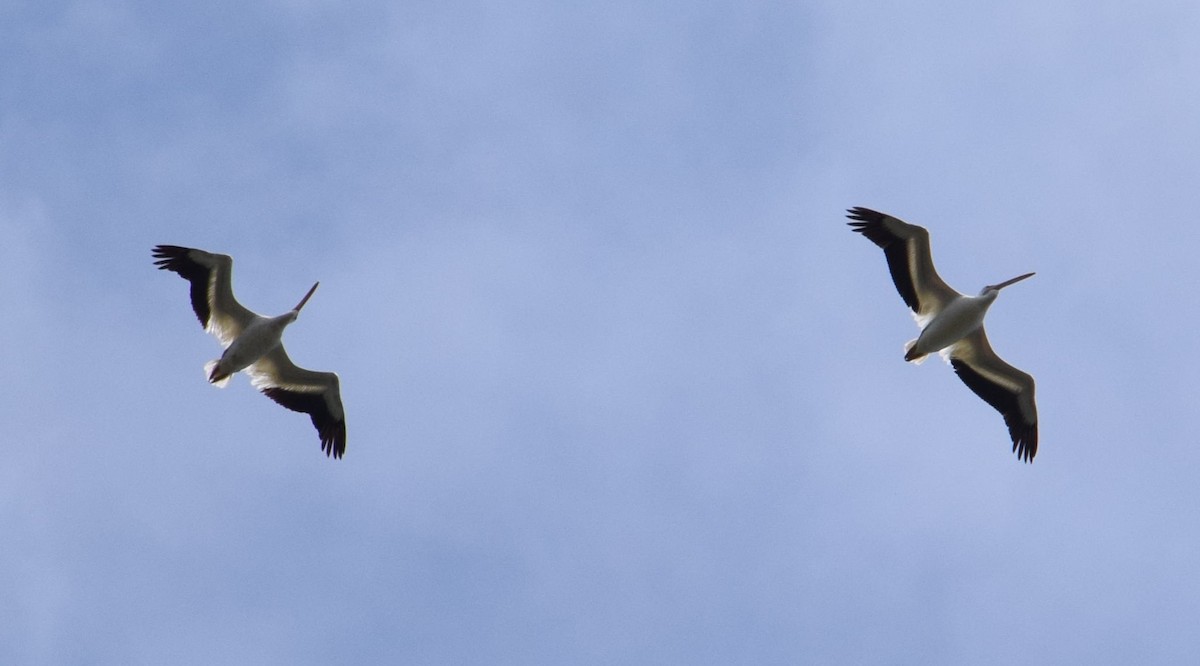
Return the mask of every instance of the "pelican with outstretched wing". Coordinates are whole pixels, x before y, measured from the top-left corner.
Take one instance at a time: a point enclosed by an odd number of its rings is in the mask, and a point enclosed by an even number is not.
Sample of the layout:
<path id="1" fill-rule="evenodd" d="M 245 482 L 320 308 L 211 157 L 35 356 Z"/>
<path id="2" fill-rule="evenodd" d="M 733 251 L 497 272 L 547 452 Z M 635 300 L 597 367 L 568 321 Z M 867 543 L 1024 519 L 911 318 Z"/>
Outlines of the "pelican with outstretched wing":
<path id="1" fill-rule="evenodd" d="M 1028 273 L 994 285 L 985 286 L 977 296 L 966 296 L 949 287 L 938 275 L 933 265 L 928 232 L 922 227 L 906 223 L 894 217 L 862 207 L 848 209 L 849 226 L 883 249 L 894 284 L 922 328 L 919 337 L 906 345 L 905 360 L 920 364 L 929 353 L 940 352 L 947 359 L 963 382 L 975 393 L 1003 415 L 1018 458 L 1030 463 L 1037 452 L 1038 436 L 1034 378 L 1001 359 L 990 346 L 983 325 L 984 316 L 1003 288 L 1034 275 Z"/>
<path id="2" fill-rule="evenodd" d="M 158 245 L 152 249 L 158 268 L 174 272 L 189 281 L 192 306 L 202 326 L 227 348 L 219 359 L 208 362 L 204 367 L 208 381 L 223 388 L 234 373 L 244 370 L 250 375 L 253 386 L 279 404 L 291 410 L 308 414 L 319 434 L 322 449 L 329 457 L 342 458 L 346 445 L 346 426 L 338 376 L 331 372 L 317 372 L 298 367 L 289 359 L 281 340 L 285 328 L 296 320 L 301 309 L 317 289 L 319 282 L 312 287 L 295 308 L 278 317 L 263 317 L 242 306 L 234 297 L 231 284 L 232 260 L 231 256 L 171 245 Z"/>

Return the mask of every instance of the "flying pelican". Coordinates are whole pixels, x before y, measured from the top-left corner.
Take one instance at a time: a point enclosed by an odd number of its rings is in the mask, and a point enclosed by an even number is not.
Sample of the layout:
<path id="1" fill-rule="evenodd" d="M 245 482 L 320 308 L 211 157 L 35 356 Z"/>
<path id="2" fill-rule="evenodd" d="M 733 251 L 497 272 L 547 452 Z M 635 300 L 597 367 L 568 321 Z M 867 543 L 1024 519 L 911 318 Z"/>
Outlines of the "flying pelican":
<path id="1" fill-rule="evenodd" d="M 338 376 L 331 372 L 316 372 L 298 367 L 288 357 L 281 342 L 283 330 L 297 318 L 300 310 L 316 290 L 319 282 L 312 287 L 295 308 L 278 317 L 263 317 L 242 306 L 234 297 L 231 284 L 232 260 L 231 256 L 171 245 L 158 245 L 153 248 L 154 263 L 161 269 L 172 271 L 189 281 L 192 306 L 201 324 L 226 347 L 220 359 L 208 362 L 204 369 L 210 383 L 223 388 L 234 373 L 245 369 L 250 376 L 253 386 L 279 404 L 293 411 L 308 413 L 319 434 L 322 450 L 337 459 L 343 456 L 346 443 L 346 429 Z"/>
<path id="2" fill-rule="evenodd" d="M 928 354 L 940 351 L 966 385 L 975 393 L 1003 415 L 1013 443 L 1013 450 L 1024 462 L 1031 462 L 1037 451 L 1038 438 L 1034 380 L 1030 375 L 1006 363 L 992 349 L 984 331 L 983 320 L 988 309 L 1003 288 L 1034 275 L 1028 273 L 994 285 L 985 286 L 977 296 L 966 296 L 949 287 L 938 275 L 932 261 L 928 231 L 922 227 L 908 224 L 894 217 L 863 207 L 848 208 L 847 217 L 855 221 L 848 224 L 884 250 L 894 284 L 922 328 L 919 338 L 906 344 L 905 360 L 920 364 Z"/>

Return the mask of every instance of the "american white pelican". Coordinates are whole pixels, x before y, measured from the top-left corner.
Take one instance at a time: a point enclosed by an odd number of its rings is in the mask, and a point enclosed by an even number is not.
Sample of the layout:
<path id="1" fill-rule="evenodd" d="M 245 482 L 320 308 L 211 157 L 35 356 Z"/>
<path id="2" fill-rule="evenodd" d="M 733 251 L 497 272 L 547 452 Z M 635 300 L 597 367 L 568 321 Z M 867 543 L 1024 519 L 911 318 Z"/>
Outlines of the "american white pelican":
<path id="1" fill-rule="evenodd" d="M 293 310 L 276 317 L 263 317 L 242 306 L 234 297 L 231 284 L 232 260 L 231 256 L 171 245 L 158 245 L 152 249 L 158 268 L 175 272 L 190 282 L 190 292 L 193 308 L 202 325 L 226 347 L 221 359 L 208 362 L 205 369 L 209 382 L 223 388 L 234 373 L 244 370 L 250 375 L 253 386 L 279 404 L 291 410 L 308 414 L 319 434 L 322 450 L 335 458 L 343 457 L 346 443 L 346 429 L 338 376 L 331 372 L 316 372 L 297 367 L 288 357 L 281 342 L 284 329 L 294 321 L 319 284 L 315 284 Z"/>
<path id="2" fill-rule="evenodd" d="M 1028 273 L 994 285 L 985 286 L 978 296 L 966 296 L 949 287 L 938 275 L 933 264 L 927 230 L 882 213 L 862 207 L 848 209 L 849 226 L 883 249 L 895 286 L 922 328 L 919 337 L 906 345 L 905 360 L 920 363 L 929 354 L 940 351 L 966 385 L 975 393 L 1003 415 L 1013 443 L 1013 450 L 1024 462 L 1031 462 L 1037 452 L 1038 438 L 1034 380 L 1030 375 L 1006 363 L 992 350 L 983 327 L 984 316 L 1001 289 L 1033 275 Z"/>

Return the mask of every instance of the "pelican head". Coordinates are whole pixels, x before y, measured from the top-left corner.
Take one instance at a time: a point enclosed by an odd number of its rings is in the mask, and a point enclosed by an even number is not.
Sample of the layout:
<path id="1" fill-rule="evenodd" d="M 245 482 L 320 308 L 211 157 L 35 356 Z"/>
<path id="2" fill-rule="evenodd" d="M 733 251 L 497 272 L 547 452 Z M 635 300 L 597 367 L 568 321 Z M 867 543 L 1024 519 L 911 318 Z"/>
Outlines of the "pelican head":
<path id="1" fill-rule="evenodd" d="M 301 309 L 307 302 L 313 294 L 319 285 L 319 282 L 316 282 L 310 289 L 302 299 L 292 311 L 298 314 Z"/>
<path id="2" fill-rule="evenodd" d="M 999 292 L 999 290 L 1016 283 L 1027 278 L 1031 277 L 1036 274 L 1032 272 L 1030 273 L 1024 274 L 994 285 L 988 285 L 983 288 L 980 294 L 981 296 L 989 293 L 990 292 Z"/>

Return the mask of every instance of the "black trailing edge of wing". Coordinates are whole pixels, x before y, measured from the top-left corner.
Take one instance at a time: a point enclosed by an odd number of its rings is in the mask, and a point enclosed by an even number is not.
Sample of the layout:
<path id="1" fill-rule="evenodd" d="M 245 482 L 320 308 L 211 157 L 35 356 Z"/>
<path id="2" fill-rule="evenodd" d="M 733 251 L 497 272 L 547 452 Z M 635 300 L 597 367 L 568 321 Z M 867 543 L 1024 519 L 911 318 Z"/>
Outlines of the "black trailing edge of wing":
<path id="1" fill-rule="evenodd" d="M 1019 394 L 990 381 L 960 359 L 951 358 L 951 364 L 962 381 L 977 395 L 1003 415 L 1013 443 L 1013 450 L 1022 461 L 1031 463 L 1037 452 L 1038 440 L 1037 422 L 1027 423 L 1022 416 L 1019 401 Z"/>
<path id="2" fill-rule="evenodd" d="M 178 274 L 190 282 L 190 296 L 193 308 L 202 326 L 207 327 L 211 314 L 208 301 L 208 294 L 211 275 L 211 269 L 189 258 L 190 248 L 171 245 L 156 245 L 152 251 L 156 266 L 161 270 L 168 270 Z"/>
<path id="3" fill-rule="evenodd" d="M 262 389 L 262 393 L 280 405 L 294 411 L 308 414 L 320 437 L 322 450 L 329 456 L 340 458 L 344 455 L 346 444 L 346 425 L 344 419 L 335 419 L 331 413 L 323 393 L 313 393 L 288 390 L 276 387 Z"/>
<path id="4" fill-rule="evenodd" d="M 919 312 L 919 303 L 909 270 L 907 241 L 887 230 L 883 223 L 887 215 L 873 210 L 861 207 L 854 207 L 847 210 L 847 217 L 855 221 L 847 224 L 884 250 L 890 273 L 895 286 L 905 302 L 915 312 Z"/>

